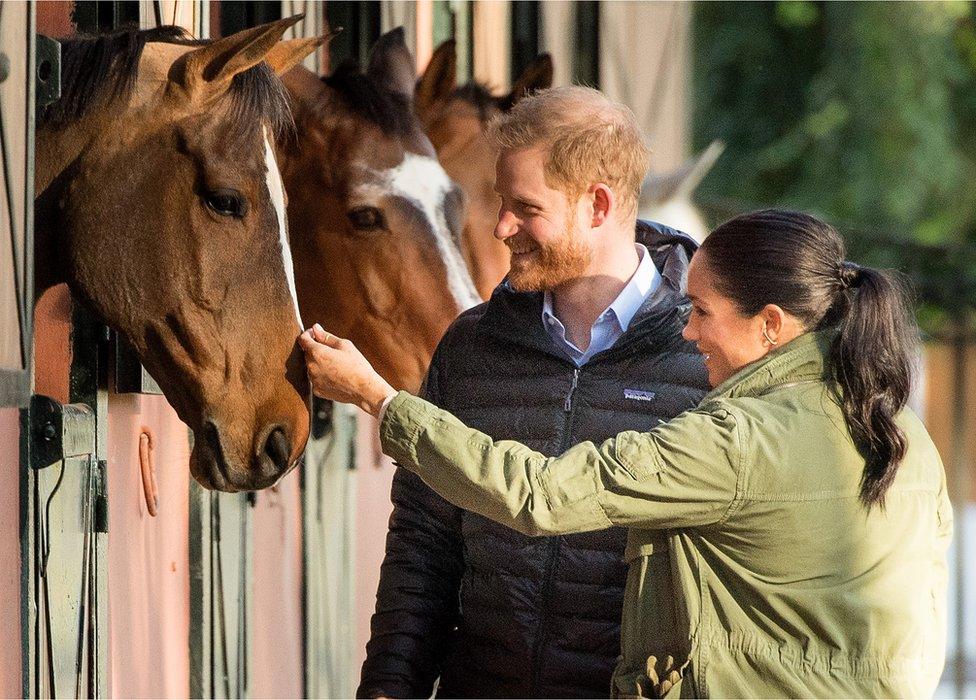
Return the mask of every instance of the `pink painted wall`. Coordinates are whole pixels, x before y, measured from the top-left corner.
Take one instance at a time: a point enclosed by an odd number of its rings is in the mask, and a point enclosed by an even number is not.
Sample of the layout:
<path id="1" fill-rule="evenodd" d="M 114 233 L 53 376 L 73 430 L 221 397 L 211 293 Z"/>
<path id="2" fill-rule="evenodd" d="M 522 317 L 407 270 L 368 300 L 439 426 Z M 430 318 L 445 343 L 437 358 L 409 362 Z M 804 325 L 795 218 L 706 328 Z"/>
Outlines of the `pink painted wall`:
<path id="1" fill-rule="evenodd" d="M 20 587 L 19 488 L 19 408 L 0 408 L 0 470 L 7 487 L 0 491 L 0 626 L 7 641 L 0 656 L 0 697 L 20 697 L 22 693 L 21 652 L 20 636 L 21 632 L 20 615 L 21 608 Z"/>
<path id="2" fill-rule="evenodd" d="M 380 568 L 384 557 L 389 518 L 392 511 L 390 492 L 395 468 L 389 458 L 382 454 L 379 443 L 376 420 L 364 413 L 360 413 L 358 423 L 356 482 L 355 566 L 357 585 L 356 591 L 355 627 L 357 631 L 356 655 L 353 670 L 357 686 L 362 664 L 365 659 L 365 646 L 369 638 L 369 623 L 375 608 L 375 597 L 379 582 Z"/>
<path id="3" fill-rule="evenodd" d="M 189 690 L 189 559 L 188 540 L 189 446 L 187 429 L 163 397 L 131 394 L 111 394 L 109 401 L 108 451 L 109 515 L 108 573 L 109 579 L 109 677 L 112 697 L 187 697 Z M 155 439 L 153 453 L 159 500 L 157 517 L 150 517 L 146 507 L 139 463 L 139 437 L 144 426 L 149 427 Z"/>
<path id="4" fill-rule="evenodd" d="M 303 695 L 302 547 L 301 498 L 297 468 L 283 479 L 274 491 L 266 489 L 257 493 L 257 500 L 252 512 L 253 562 L 251 596 L 251 630 L 249 668 L 250 675 L 249 695 L 256 698 L 297 698 Z"/>

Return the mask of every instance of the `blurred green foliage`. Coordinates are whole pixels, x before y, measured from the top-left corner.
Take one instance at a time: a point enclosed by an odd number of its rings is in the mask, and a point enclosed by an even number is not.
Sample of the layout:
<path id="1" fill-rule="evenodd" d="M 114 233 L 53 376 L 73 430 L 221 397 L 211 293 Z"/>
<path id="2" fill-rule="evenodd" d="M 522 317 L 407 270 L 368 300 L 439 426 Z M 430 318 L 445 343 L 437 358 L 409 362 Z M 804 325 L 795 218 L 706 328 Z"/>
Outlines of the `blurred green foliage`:
<path id="1" fill-rule="evenodd" d="M 786 206 L 815 212 L 838 225 L 850 243 L 852 257 L 867 263 L 900 268 L 911 274 L 924 304 L 919 317 L 933 331 L 961 308 L 976 309 L 976 10 L 970 2 L 839 3 L 841 2 L 699 2 L 694 7 L 694 147 L 703 148 L 714 139 L 723 139 L 728 149 L 698 190 L 697 199 L 727 212 L 760 206 Z"/>

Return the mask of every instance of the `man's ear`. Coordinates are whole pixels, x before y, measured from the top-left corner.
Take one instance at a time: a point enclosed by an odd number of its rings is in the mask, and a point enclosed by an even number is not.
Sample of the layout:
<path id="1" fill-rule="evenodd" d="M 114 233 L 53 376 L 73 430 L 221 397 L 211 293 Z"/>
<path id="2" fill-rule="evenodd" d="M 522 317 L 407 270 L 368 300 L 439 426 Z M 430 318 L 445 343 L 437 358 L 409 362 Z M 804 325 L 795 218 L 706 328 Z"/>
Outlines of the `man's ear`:
<path id="1" fill-rule="evenodd" d="M 601 226 L 606 223 L 615 212 L 617 204 L 615 196 L 611 188 L 603 183 L 597 183 L 588 187 L 588 194 L 590 195 L 592 203 L 592 213 L 591 226 L 596 227 Z"/>

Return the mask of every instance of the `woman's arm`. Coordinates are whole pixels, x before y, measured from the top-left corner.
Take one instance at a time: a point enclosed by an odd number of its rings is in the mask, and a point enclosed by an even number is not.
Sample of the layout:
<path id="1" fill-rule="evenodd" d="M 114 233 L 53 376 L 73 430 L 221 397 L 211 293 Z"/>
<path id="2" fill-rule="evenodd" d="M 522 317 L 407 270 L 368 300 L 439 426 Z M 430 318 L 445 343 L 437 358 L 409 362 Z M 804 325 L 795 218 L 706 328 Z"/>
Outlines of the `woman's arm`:
<path id="1" fill-rule="evenodd" d="M 738 429 L 733 415 L 725 409 L 688 412 L 648 433 L 624 432 L 598 446 L 589 442 L 577 445 L 558 457 L 549 458 L 514 441 L 494 441 L 483 433 L 469 428 L 450 414 L 402 391 L 389 405 L 380 428 L 384 451 L 402 466 L 413 471 L 448 501 L 530 535 L 567 533 L 601 529 L 614 525 L 653 529 L 700 526 L 721 521 L 735 499 L 740 469 Z"/>
<path id="2" fill-rule="evenodd" d="M 380 429 L 384 451 L 405 468 L 416 473 L 447 501 L 528 534 L 570 533 L 601 529 L 614 525 L 651 529 L 701 526 L 721 521 L 728 513 L 740 490 L 742 466 L 740 429 L 731 411 L 718 405 L 685 413 L 648 433 L 624 432 L 598 446 L 588 442 L 575 446 L 559 457 L 548 458 L 514 441 L 497 441 L 464 425 L 452 415 L 423 400 L 402 392 L 396 395 L 349 341 L 336 337 L 316 326 L 299 337 L 315 394 L 325 398 L 352 403 L 375 415 L 386 406 Z"/>

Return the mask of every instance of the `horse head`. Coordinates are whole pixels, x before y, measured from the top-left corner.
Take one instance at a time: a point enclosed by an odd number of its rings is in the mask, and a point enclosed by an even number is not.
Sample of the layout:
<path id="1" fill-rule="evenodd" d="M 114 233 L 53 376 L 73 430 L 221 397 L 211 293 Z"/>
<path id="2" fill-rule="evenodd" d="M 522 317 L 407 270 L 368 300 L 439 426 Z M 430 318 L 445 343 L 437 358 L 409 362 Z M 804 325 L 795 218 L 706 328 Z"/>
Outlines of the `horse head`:
<path id="1" fill-rule="evenodd" d="M 335 334 L 351 338 L 382 375 L 395 386 L 417 390 L 441 335 L 459 312 L 479 301 L 458 249 L 464 211 L 464 195 L 442 168 L 412 109 L 415 81 L 414 62 L 404 43 L 402 29 L 383 35 L 373 48 L 366 72 L 351 64 L 342 65 L 324 79 L 299 66 L 283 77 L 293 100 L 297 137 L 285 147 L 282 168 L 289 197 L 290 232 L 302 315 L 309 321 L 318 321 Z"/>
<path id="2" fill-rule="evenodd" d="M 494 191 L 495 155 L 484 136 L 487 124 L 496 116 L 510 109 L 518 100 L 534 91 L 550 87 L 553 79 L 553 65 L 549 54 L 540 55 L 525 69 L 508 94 L 496 97 L 485 86 L 472 82 L 460 87 L 456 83 L 456 48 L 453 39 L 438 46 L 417 85 L 415 107 L 424 129 L 429 137 L 446 172 L 462 187 L 469 204 L 461 242 L 461 249 L 480 295 L 486 299 L 509 270 L 510 254 L 507 246 L 493 236 L 500 201 Z"/>
<path id="3" fill-rule="evenodd" d="M 190 462 L 191 473 L 203 486 L 229 492 L 271 485 L 296 464 L 304 448 L 309 428 L 309 387 L 296 341 L 301 329 L 286 229 L 284 191 L 275 159 L 275 135 L 290 127 L 291 119 L 283 87 L 266 60 L 284 71 L 319 42 L 279 43 L 281 35 L 298 17 L 247 30 L 214 42 L 193 41 L 173 27 L 64 41 L 62 76 L 66 94 L 42 115 L 37 132 L 36 198 L 38 290 L 66 281 L 76 297 L 129 340 L 181 419 L 191 428 L 195 436 Z"/>

